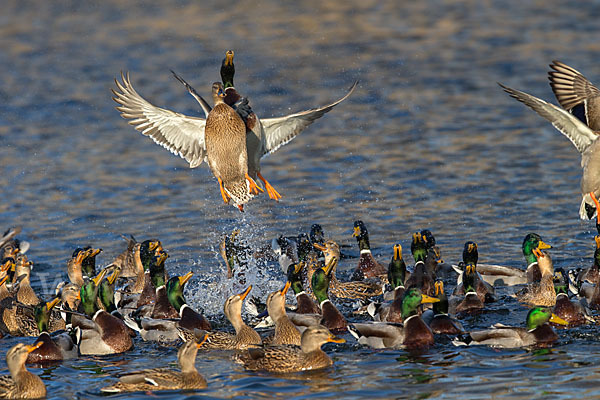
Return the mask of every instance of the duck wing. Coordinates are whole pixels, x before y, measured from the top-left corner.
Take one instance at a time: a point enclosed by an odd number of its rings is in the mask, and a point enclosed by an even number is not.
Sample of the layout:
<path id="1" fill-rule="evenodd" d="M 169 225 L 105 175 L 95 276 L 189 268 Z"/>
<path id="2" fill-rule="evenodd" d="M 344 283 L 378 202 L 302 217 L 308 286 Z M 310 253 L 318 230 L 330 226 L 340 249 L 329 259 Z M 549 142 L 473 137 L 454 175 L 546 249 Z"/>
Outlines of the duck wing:
<path id="1" fill-rule="evenodd" d="M 357 86 L 358 82 L 357 80 L 349 90 L 346 95 L 334 102 L 326 106 L 304 111 L 278 118 L 260 119 L 264 130 L 262 155 L 273 153 L 278 149 L 292 140 L 307 127 L 326 113 L 332 110 L 337 105 L 349 97 Z"/>
<path id="2" fill-rule="evenodd" d="M 129 73 L 125 76 L 122 72 L 121 77 L 122 82 L 114 79 L 118 90 L 110 89 L 114 95 L 113 100 L 119 104 L 116 109 L 121 112 L 121 117 L 131 120 L 128 122 L 144 135 L 148 136 L 156 143 L 189 162 L 192 169 L 198 166 L 206 159 L 206 150 L 204 136 L 205 119 L 192 117 L 154 106 L 139 95 L 130 82 Z"/>

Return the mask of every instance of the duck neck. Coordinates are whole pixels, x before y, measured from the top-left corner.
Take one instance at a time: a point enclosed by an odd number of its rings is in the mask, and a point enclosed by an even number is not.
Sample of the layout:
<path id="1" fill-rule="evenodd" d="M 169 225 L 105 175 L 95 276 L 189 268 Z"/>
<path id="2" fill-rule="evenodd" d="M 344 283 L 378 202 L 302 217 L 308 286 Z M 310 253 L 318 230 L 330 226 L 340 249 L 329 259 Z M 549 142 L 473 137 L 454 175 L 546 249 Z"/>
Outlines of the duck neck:
<path id="1" fill-rule="evenodd" d="M 241 313 L 241 308 L 242 304 L 240 301 L 239 305 L 237 304 L 231 307 L 230 308 L 229 313 L 228 311 L 227 316 L 230 322 L 234 328 L 236 332 L 236 334 L 239 333 L 245 324 L 242 318 Z"/>
<path id="2" fill-rule="evenodd" d="M 369 235 L 365 232 L 358 237 L 357 238 L 358 244 L 361 251 L 361 252 L 364 250 L 370 250 Z"/>

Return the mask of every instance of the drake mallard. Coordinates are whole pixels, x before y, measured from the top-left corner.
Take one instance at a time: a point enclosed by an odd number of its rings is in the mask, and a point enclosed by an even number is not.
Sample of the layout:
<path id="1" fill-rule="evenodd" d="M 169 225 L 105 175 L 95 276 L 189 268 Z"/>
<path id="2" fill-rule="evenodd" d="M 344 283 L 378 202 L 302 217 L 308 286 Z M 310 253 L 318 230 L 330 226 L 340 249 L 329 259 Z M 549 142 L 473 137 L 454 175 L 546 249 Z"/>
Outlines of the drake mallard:
<path id="1" fill-rule="evenodd" d="M 37 305 L 34 309 L 34 315 L 39 335 L 35 343 L 41 342 L 42 344 L 28 355 L 27 359 L 27 363 L 40 363 L 56 361 L 60 361 L 66 359 L 77 358 L 78 354 L 78 348 L 69 334 L 63 331 L 55 332 L 52 336 L 48 331 L 51 310 L 58 304 L 61 299 L 57 297 L 50 302 Z"/>
<path id="2" fill-rule="evenodd" d="M 580 301 L 571 301 L 568 295 L 568 286 L 567 277 L 563 269 L 559 267 L 554 274 L 554 286 L 556 294 L 556 300 L 553 311 L 559 317 L 568 322 L 569 326 L 576 326 L 584 324 L 591 320 L 585 308 Z"/>
<path id="3" fill-rule="evenodd" d="M 555 315 L 550 308 L 542 307 L 534 307 L 528 313 L 526 319 L 526 328 L 516 327 L 511 327 L 500 324 L 496 324 L 490 329 L 482 331 L 471 332 L 465 337 L 452 341 L 456 345 L 487 345 L 493 347 L 509 348 L 528 347 L 532 346 L 541 347 L 549 347 L 559 338 L 548 323 L 551 322 L 567 326 L 567 322 Z"/>
<path id="4" fill-rule="evenodd" d="M 427 243 L 426 236 L 423 236 L 421 232 L 417 232 L 412 235 L 411 252 L 415 261 L 412 272 L 409 277 L 405 282 L 405 286 L 408 288 L 412 287 L 416 287 L 429 296 L 434 294 L 434 279 L 425 263 L 426 259 L 430 257 Z"/>
<path id="5" fill-rule="evenodd" d="M 121 76 L 122 83 L 115 80 L 117 90 L 112 89 L 113 98 L 119 105 L 117 109 L 121 114 L 123 118 L 131 119 L 130 124 L 134 125 L 136 129 L 153 139 L 156 143 L 164 147 L 188 161 L 191 168 L 197 167 L 204 161 L 209 161 L 210 157 L 205 135 L 206 120 L 201 118 L 187 116 L 154 106 L 141 97 L 132 86 L 128 74 Z M 356 86 L 357 81 L 344 97 L 326 106 L 297 113 L 282 117 L 257 120 L 256 126 L 252 131 L 253 135 L 245 135 L 246 139 L 247 171 L 250 175 L 248 182 L 252 184 L 255 175 L 264 181 L 271 198 L 280 196 L 260 174 L 260 160 L 264 155 L 273 153 L 279 148 L 290 141 L 311 124 L 349 96 Z M 211 110 L 207 102 L 184 80 L 175 75 L 178 80 L 184 84 L 189 92 L 199 103 L 203 109 L 207 120 Z M 233 52 L 230 59 L 233 67 Z M 244 135 L 247 128 L 244 123 Z M 234 76 L 229 71 L 232 81 Z"/>
<path id="6" fill-rule="evenodd" d="M 554 270 L 552 261 L 549 255 L 536 248 L 532 250 L 532 252 L 536 258 L 538 267 L 541 274 L 541 280 L 529 284 L 525 293 L 519 296 L 517 296 L 519 301 L 526 303 L 530 305 L 535 305 L 549 307 L 553 307 L 556 302 L 556 293 L 554 283 Z"/>
<path id="7" fill-rule="evenodd" d="M 333 269 L 331 273 L 330 290 L 331 295 L 338 298 L 357 299 L 363 299 L 382 294 L 382 285 L 372 281 L 366 282 L 358 281 L 342 282 L 338 280 L 336 275 L 337 267 L 337 261 L 333 265 Z M 339 245 L 332 240 L 328 240 L 322 245 L 315 243 L 314 247 L 323 252 L 325 260 L 325 265 L 329 264 L 335 257 L 338 261 L 341 257 Z M 321 263 L 313 263 L 307 276 L 309 283 L 312 283 L 313 273 L 321 267 Z"/>
<path id="8" fill-rule="evenodd" d="M 335 337 L 327 328 L 321 325 L 316 325 L 308 327 L 303 333 L 300 346 L 294 345 L 265 346 L 256 348 L 249 348 L 235 357 L 235 361 L 244 365 L 247 370 L 258 371 L 265 371 L 285 373 L 321 369 L 331 366 L 333 362 L 329 356 L 321 350 L 321 346 L 327 342 L 340 343 L 345 343 L 344 339 Z"/>
<path id="9" fill-rule="evenodd" d="M 419 348 L 431 346 L 434 342 L 434 338 L 433 333 L 427 324 L 424 322 L 419 314 L 419 306 L 424 303 L 434 303 L 441 300 L 423 294 L 419 288 L 413 287 L 406 290 L 402 304 L 402 312 L 403 324 L 394 324 L 381 322 L 365 323 L 355 323 L 349 325 L 349 330 L 352 335 L 355 336 L 360 344 L 367 345 L 374 348 Z"/>
<path id="10" fill-rule="evenodd" d="M 375 260 L 371 253 L 368 230 L 362 220 L 356 220 L 353 225 L 354 227 L 353 235 L 356 239 L 359 246 L 360 254 L 358 265 L 352 276 L 352 280 L 357 281 L 361 281 L 367 278 L 373 278 L 385 275 L 387 271 L 386 268 Z"/>
<path id="11" fill-rule="evenodd" d="M 33 345 L 27 345 L 20 343 L 14 346 L 7 352 L 6 361 L 10 372 L 10 376 L 0 376 L 0 398 L 17 399 L 37 399 L 46 397 L 46 388 L 41 378 L 27 370 L 25 364 L 28 354 L 42 346 L 43 342 L 38 342 Z"/>
<path id="12" fill-rule="evenodd" d="M 295 295 L 297 305 L 295 312 L 299 314 L 316 314 L 320 313 L 319 307 L 307 293 L 305 292 L 302 281 L 303 281 L 302 272 L 305 266 L 305 262 L 301 262 L 289 265 L 287 276 Z"/>
<path id="13" fill-rule="evenodd" d="M 572 110 L 582 105 L 585 107 L 585 118 L 581 112 L 572 113 L 529 94 L 499 84 L 510 96 L 526 105 L 548 121 L 572 142 L 581 155 L 581 166 L 583 170 L 581 182 L 581 192 L 582 198 L 579 213 L 581 219 L 593 219 L 595 215 L 600 225 L 600 205 L 597 199 L 600 194 L 600 151 L 598 138 L 596 117 L 597 111 L 591 111 L 598 100 L 589 100 L 598 96 L 599 90 L 581 74 L 577 71 L 559 62 L 555 62 L 551 66 L 556 72 L 550 72 L 551 85 L 560 103 Z M 592 127 L 588 126 L 588 122 L 593 123 Z"/>
<path id="14" fill-rule="evenodd" d="M 427 322 L 434 334 L 445 334 L 456 335 L 464 333 L 464 328 L 458 321 L 448 315 L 448 311 L 449 305 L 447 297 L 444 291 L 444 286 L 443 281 L 438 280 L 434 283 L 435 291 L 435 297 L 439 299 L 439 301 L 432 304 L 432 309 L 425 312 L 422 317 Z M 431 316 L 426 317 L 426 313 L 431 313 Z"/>
<path id="15" fill-rule="evenodd" d="M 493 286 L 484 280 L 478 272 L 478 247 L 476 243 L 471 241 L 467 241 L 464 246 L 463 253 L 463 265 L 465 270 L 464 273 L 460 274 L 453 294 L 458 296 L 465 295 L 471 291 L 475 292 L 483 303 L 487 303 L 496 301 L 495 290 Z"/>
<path id="16" fill-rule="evenodd" d="M 169 368 L 158 368 L 128 373 L 121 375 L 118 383 L 101 389 L 101 391 L 110 393 L 143 391 L 147 392 L 167 390 L 184 390 L 201 389 L 206 388 L 207 383 L 203 376 L 198 372 L 195 366 L 196 355 L 198 350 L 206 339 L 206 334 L 201 341 L 197 342 L 193 340 L 185 342 L 178 351 L 177 358 L 180 371 L 176 371 Z"/>
<path id="17" fill-rule="evenodd" d="M 285 308 L 285 296 L 291 285 L 291 284 L 288 280 L 283 289 L 271 293 L 268 297 L 266 302 L 269 315 L 275 324 L 275 330 L 274 335 L 268 343 L 271 345 L 295 345 L 299 346 L 301 343 L 301 335 L 298 329 L 287 316 Z"/>
<path id="18" fill-rule="evenodd" d="M 81 309 L 90 319 L 76 315 L 72 315 L 72 324 L 74 328 L 79 328 L 81 332 L 81 338 L 78 344 L 81 355 L 100 355 L 122 353 L 132 348 L 133 344 L 129 329 L 123 321 L 105 311 L 98 308 L 97 300 L 99 284 L 108 271 L 104 268 L 98 275 L 84 284 L 80 289 L 80 305 Z"/>
<path id="19" fill-rule="evenodd" d="M 229 297 L 224 304 L 224 314 L 235 329 L 235 335 L 227 332 L 217 331 L 209 332 L 206 340 L 201 348 L 212 350 L 238 350 L 262 344 L 262 340 L 260 336 L 254 329 L 250 327 L 243 321 L 241 313 L 243 301 L 248 295 L 252 289 L 252 284 L 245 291 L 239 294 L 235 294 Z"/>
<path id="20" fill-rule="evenodd" d="M 405 291 L 404 282 L 407 274 L 406 265 L 402 257 L 402 248 L 399 243 L 394 246 L 394 254 L 388 266 L 388 280 L 393 290 L 389 292 L 384 293 L 384 297 L 385 303 L 372 302 L 367 307 L 367 312 L 372 316 L 375 321 L 386 322 L 391 322 L 402 323 L 402 303 Z"/>

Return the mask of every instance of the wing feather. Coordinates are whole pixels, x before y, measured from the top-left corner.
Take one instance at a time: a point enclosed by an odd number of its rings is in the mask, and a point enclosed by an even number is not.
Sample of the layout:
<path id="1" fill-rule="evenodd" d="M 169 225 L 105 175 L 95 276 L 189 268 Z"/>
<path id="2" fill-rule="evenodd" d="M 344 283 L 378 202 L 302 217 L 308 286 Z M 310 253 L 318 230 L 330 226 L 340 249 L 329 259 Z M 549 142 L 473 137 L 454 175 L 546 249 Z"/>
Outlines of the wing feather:
<path id="1" fill-rule="evenodd" d="M 349 97 L 357 86 L 358 82 L 357 80 L 349 90 L 347 94 L 338 100 L 326 106 L 300 112 L 286 116 L 277 118 L 261 119 L 264 130 L 264 142 L 263 155 L 272 153 L 293 139 L 307 127 L 326 113 L 332 110 L 335 106 Z"/>
<path id="2" fill-rule="evenodd" d="M 192 169 L 198 166 L 206 159 L 206 151 L 204 137 L 205 119 L 192 117 L 154 106 L 139 95 L 130 82 L 129 73 L 125 75 L 121 73 L 121 82 L 115 79 L 117 90 L 111 89 L 114 95 L 113 100 L 119 104 L 116 108 L 124 119 L 129 119 L 128 123 L 143 134 L 151 138 L 156 143 L 189 162 Z"/>

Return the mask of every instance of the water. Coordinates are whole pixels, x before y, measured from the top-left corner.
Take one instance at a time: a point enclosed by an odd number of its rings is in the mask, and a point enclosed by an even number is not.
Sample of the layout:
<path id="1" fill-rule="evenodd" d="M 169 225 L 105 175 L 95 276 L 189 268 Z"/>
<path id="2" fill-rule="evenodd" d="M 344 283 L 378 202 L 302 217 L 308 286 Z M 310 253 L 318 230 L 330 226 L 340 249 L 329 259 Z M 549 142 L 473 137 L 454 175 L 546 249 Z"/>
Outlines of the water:
<path id="1" fill-rule="evenodd" d="M 386 261 L 396 241 L 408 249 L 410 233 L 427 227 L 435 233 L 447 262 L 458 261 L 465 240 L 478 241 L 481 262 L 523 266 L 520 245 L 526 232 L 535 231 L 556 248 L 551 252 L 557 267 L 568 268 L 592 264 L 594 224 L 578 221 L 580 160 L 573 146 L 545 121 L 500 91 L 496 80 L 554 102 L 546 77 L 547 63 L 559 58 L 598 82 L 598 7 L 573 7 L 566 2 L 424 1 L 420 2 L 334 1 L 224 3 L 215 1 L 123 2 L 26 2 L 6 0 L 0 18 L 0 104 L 1 226 L 23 226 L 22 238 L 31 242 L 30 258 L 36 262 L 36 272 L 66 277 L 64 265 L 74 248 L 89 244 L 105 249 L 98 261 L 106 264 L 125 247 L 120 234 L 160 238 L 172 257 L 166 263 L 172 272 L 196 271 L 186 294 L 193 305 L 217 314 L 227 293 L 237 288 L 223 280 L 224 271 L 217 254 L 219 237 L 239 226 L 255 246 L 266 245 L 273 236 L 307 231 L 312 223 L 322 223 L 328 237 L 352 246 L 352 222 L 360 217 L 369 227 L 374 255 Z M 511 398 L 597 396 L 599 350 L 596 326 L 560 331 L 561 341 L 550 351 L 459 349 L 442 340 L 424 354 L 412 355 L 403 351 L 374 351 L 357 346 L 348 335 L 348 345 L 327 348 L 336 366 L 324 372 L 286 376 L 246 373 L 222 355 L 199 355 L 197 365 L 208 381 L 208 388 L 188 397 L 247 398 L 365 398 Z M 342 96 L 355 79 L 361 80 L 355 94 L 275 154 L 263 160 L 263 173 L 285 198 L 278 204 L 262 196 L 248 205 L 246 215 L 222 204 L 216 182 L 205 165 L 195 170 L 132 129 L 116 112 L 109 90 L 121 70 L 128 70 L 138 92 L 157 105 L 195 116 L 201 111 L 168 70 L 173 69 L 205 95 L 218 76 L 218 67 L 226 49 L 236 50 L 236 85 L 261 117 L 277 116 L 323 104 Z M 175 361 L 175 350 L 137 341 L 134 351 L 111 357 L 85 358 L 38 370 L 48 387 L 50 398 L 92 398 L 119 373 Z M 473 330 L 494 322 L 522 325 L 526 310 L 500 290 L 501 299 L 487 315 L 464 322 Z M 284 281 L 272 264 L 264 274 L 270 278 L 255 293 L 265 293 Z M 0 341 L 0 352 L 4 352 L 19 339 Z M 356 260 L 347 260 L 341 270 L 351 270 Z M 45 288 L 37 275 L 36 288 Z M 179 394 L 156 394 L 169 399 Z"/>

